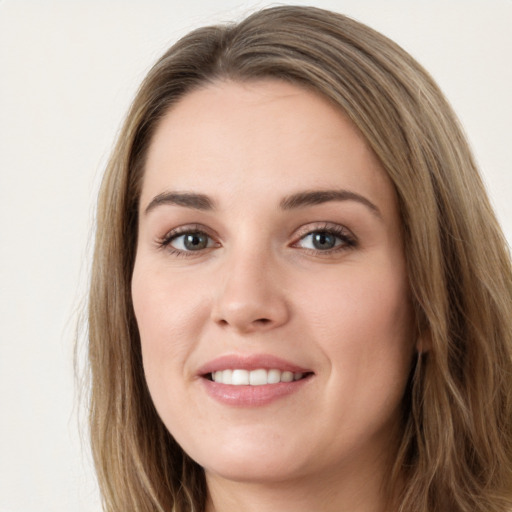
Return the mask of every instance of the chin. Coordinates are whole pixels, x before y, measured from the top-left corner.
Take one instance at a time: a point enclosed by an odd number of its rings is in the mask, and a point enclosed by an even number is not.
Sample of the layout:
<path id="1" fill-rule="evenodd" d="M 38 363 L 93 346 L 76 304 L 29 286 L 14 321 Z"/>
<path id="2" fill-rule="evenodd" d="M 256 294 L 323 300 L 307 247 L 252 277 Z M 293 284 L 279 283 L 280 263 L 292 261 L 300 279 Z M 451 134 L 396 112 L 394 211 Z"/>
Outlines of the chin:
<path id="1" fill-rule="evenodd" d="M 260 460 L 248 459 L 244 457 L 240 457 L 235 460 L 234 459 L 213 461 L 211 465 L 203 466 L 207 477 L 212 476 L 230 481 L 260 484 L 276 483 L 281 481 L 292 480 L 301 476 L 302 472 L 288 464 L 283 463 L 283 461 L 275 462 L 264 460 Z"/>
<path id="2" fill-rule="evenodd" d="M 267 437 L 266 442 L 232 443 L 219 444 L 198 450 L 197 457 L 193 450 L 186 453 L 204 468 L 207 475 L 215 475 L 224 479 L 235 481 L 260 483 L 281 481 L 300 476 L 303 472 L 304 467 L 308 466 L 303 458 L 297 455 L 302 453 L 299 447 L 285 446 L 281 439 L 278 443 L 271 442 Z"/>

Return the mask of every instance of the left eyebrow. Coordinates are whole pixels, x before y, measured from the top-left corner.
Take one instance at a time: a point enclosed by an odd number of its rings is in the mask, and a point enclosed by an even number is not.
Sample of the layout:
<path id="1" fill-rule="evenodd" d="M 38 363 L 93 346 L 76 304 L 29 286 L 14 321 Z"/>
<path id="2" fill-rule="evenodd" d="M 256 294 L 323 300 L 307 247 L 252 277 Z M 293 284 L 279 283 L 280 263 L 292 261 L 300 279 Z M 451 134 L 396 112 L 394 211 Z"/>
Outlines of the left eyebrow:
<path id="1" fill-rule="evenodd" d="M 322 204 L 327 202 L 336 201 L 355 201 L 360 203 L 367 207 L 372 213 L 382 220 L 382 215 L 377 206 L 365 197 L 357 193 L 346 190 L 306 190 L 286 197 L 281 200 L 280 205 L 281 209 L 288 210 L 309 206 Z"/>

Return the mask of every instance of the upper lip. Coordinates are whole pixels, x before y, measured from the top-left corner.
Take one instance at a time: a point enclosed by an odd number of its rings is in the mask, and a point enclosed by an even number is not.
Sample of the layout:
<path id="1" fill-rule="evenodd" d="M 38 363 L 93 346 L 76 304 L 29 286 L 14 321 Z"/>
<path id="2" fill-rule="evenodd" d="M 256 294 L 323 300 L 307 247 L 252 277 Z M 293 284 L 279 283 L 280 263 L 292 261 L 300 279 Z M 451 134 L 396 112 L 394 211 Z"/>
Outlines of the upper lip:
<path id="1" fill-rule="evenodd" d="M 233 354 L 227 354 L 216 358 L 200 367 L 198 371 L 198 375 L 206 375 L 218 371 L 229 369 L 243 369 L 249 371 L 259 369 L 277 369 L 283 371 L 289 371 L 295 373 L 310 373 L 311 370 L 300 366 L 284 359 L 268 354 L 247 355 Z"/>

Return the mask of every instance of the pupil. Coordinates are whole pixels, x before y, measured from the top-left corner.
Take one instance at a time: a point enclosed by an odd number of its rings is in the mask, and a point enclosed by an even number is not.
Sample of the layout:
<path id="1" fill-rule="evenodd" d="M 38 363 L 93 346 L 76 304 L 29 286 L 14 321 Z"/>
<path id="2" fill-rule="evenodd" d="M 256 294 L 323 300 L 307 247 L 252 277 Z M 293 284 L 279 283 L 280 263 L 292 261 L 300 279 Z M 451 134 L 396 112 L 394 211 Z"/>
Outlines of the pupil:
<path id="1" fill-rule="evenodd" d="M 324 232 L 319 232 L 314 234 L 313 239 L 313 244 L 316 249 L 332 249 L 335 245 L 335 237 L 331 234 Z"/>
<path id="2" fill-rule="evenodd" d="M 192 250 L 197 250 L 206 248 L 207 244 L 207 236 L 203 234 L 198 233 L 186 235 L 184 241 L 184 245 L 187 249 Z"/>

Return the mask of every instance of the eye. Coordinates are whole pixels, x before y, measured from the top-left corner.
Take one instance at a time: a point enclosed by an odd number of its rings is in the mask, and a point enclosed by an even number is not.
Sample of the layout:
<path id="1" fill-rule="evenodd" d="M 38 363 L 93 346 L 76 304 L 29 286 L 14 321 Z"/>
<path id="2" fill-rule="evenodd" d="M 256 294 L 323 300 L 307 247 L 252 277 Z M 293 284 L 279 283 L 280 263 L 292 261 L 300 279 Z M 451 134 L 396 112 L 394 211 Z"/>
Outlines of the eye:
<path id="1" fill-rule="evenodd" d="M 336 225 L 319 229 L 311 230 L 304 235 L 293 245 L 307 250 L 318 252 L 334 252 L 356 246 L 356 241 L 352 234 L 345 228 L 341 226 Z"/>
<path id="2" fill-rule="evenodd" d="M 192 233 L 187 233 L 176 236 L 170 240 L 169 245 L 179 250 L 184 251 L 197 251 L 211 247 L 213 242 L 209 236 L 205 233 L 201 232 L 190 232 Z"/>
<path id="3" fill-rule="evenodd" d="M 308 234 L 301 241 L 301 247 L 319 250 L 328 250 L 332 249 L 341 243 L 340 239 L 335 235 L 331 233 L 323 231 L 319 231 Z"/>
<path id="4" fill-rule="evenodd" d="M 214 247 L 218 245 L 210 235 L 203 231 L 196 229 L 184 229 L 174 230 L 167 234 L 163 239 L 158 241 L 158 245 L 163 248 L 167 248 L 172 253 L 178 255 L 186 255 L 195 252 L 199 252 Z"/>

